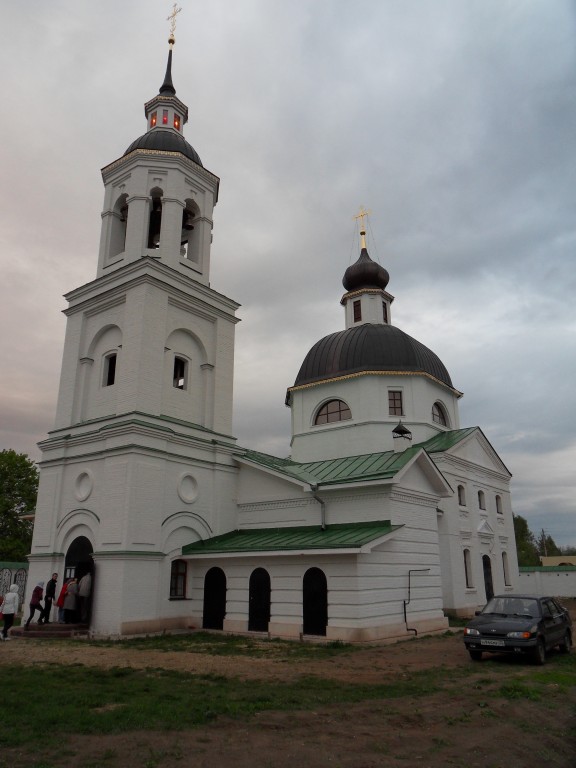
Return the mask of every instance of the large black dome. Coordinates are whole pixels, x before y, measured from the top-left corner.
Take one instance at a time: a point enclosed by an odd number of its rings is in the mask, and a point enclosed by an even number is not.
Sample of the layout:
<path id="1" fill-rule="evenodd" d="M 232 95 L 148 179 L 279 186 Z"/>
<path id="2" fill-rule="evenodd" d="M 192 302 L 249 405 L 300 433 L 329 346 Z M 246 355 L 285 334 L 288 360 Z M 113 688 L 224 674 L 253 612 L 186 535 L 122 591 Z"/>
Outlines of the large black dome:
<path id="1" fill-rule="evenodd" d="M 385 324 L 364 324 L 346 330 L 328 335 L 316 343 L 307 354 L 296 379 L 294 386 L 298 386 L 368 371 L 393 371 L 425 373 L 453 388 L 450 376 L 446 368 L 435 353 L 422 344 L 394 326 Z"/>
<path id="2" fill-rule="evenodd" d="M 186 141 L 182 135 L 178 134 L 171 130 L 166 130 L 157 128 L 149 131 L 134 141 L 123 154 L 126 155 L 137 149 L 142 149 L 169 152 L 179 152 L 197 164 L 203 166 L 199 156 L 192 146 Z"/>

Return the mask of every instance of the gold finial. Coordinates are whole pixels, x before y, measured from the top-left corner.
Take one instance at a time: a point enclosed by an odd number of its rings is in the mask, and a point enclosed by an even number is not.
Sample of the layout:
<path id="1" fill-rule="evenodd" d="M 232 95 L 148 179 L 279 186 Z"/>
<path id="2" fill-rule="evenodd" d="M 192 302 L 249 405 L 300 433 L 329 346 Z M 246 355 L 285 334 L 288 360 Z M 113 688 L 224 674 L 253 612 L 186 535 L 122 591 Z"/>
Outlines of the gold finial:
<path id="1" fill-rule="evenodd" d="M 175 42 L 175 38 L 174 36 L 176 25 L 176 18 L 177 14 L 181 12 L 182 8 L 177 6 L 177 3 L 174 2 L 172 12 L 167 18 L 170 23 L 170 29 L 169 44 L 171 49 Z"/>
<path id="2" fill-rule="evenodd" d="M 361 205 L 359 214 L 353 217 L 355 219 L 361 219 L 360 228 L 361 245 L 361 249 L 366 249 L 366 237 L 365 239 L 366 232 L 364 224 L 364 219 L 372 212 L 365 209 L 363 205 L 362 207 Z"/>

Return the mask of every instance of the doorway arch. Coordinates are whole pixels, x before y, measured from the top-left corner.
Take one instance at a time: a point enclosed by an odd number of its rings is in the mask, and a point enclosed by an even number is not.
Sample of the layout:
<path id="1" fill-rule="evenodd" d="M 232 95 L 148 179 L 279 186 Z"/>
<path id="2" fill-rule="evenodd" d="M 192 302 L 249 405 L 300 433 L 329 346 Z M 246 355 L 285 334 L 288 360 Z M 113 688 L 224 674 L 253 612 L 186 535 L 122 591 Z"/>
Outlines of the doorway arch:
<path id="1" fill-rule="evenodd" d="M 271 583 L 269 573 L 263 568 L 257 568 L 251 573 L 249 583 L 249 612 L 248 631 L 254 631 L 267 632 L 270 619 L 271 609 Z"/>
<path id="2" fill-rule="evenodd" d="M 87 595 L 79 597 L 77 601 L 77 620 L 86 625 L 90 625 L 91 619 L 94 588 L 94 581 L 95 571 L 93 557 L 93 548 L 89 539 L 84 536 L 78 536 L 71 543 L 66 553 L 63 584 L 66 579 L 75 578 L 79 583 L 82 578 L 88 574 L 90 575 Z"/>
<path id="3" fill-rule="evenodd" d="M 222 630 L 226 611 L 226 576 L 223 570 L 217 567 L 213 567 L 206 573 L 204 581 L 203 628 Z"/>
<path id="4" fill-rule="evenodd" d="M 484 580 L 486 596 L 486 600 L 489 601 L 494 596 L 494 592 L 492 574 L 491 561 L 489 555 L 483 555 L 482 560 L 483 566 Z"/>
<path id="5" fill-rule="evenodd" d="M 91 542 L 86 536 L 79 536 L 71 542 L 66 553 L 65 562 L 65 570 L 64 577 L 65 579 L 73 577 L 79 579 L 88 572 L 93 573 L 93 558 L 92 560 L 93 548 Z"/>
<path id="6" fill-rule="evenodd" d="M 314 635 L 325 636 L 328 620 L 327 578 L 321 569 L 314 567 L 307 570 L 303 579 L 303 633 L 306 635 Z"/>

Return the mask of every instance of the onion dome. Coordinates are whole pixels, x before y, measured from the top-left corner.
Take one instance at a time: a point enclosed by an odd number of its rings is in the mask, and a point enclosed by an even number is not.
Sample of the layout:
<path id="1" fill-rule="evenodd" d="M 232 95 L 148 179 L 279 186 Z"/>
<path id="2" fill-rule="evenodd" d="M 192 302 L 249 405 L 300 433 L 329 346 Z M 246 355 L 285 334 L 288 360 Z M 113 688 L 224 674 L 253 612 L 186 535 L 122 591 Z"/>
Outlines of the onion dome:
<path id="1" fill-rule="evenodd" d="M 163 152 L 179 152 L 197 164 L 203 166 L 201 160 L 198 154 L 191 145 L 182 135 L 170 130 L 164 130 L 160 128 L 155 128 L 142 135 L 132 143 L 124 153 L 126 155 L 137 149 L 142 149 Z"/>
<path id="2" fill-rule="evenodd" d="M 367 249 L 363 247 L 359 258 L 354 264 L 347 268 L 342 281 L 344 288 L 349 292 L 367 288 L 376 288 L 385 289 L 389 281 L 389 274 L 387 270 L 372 260 L 369 255 Z"/>
<path id="3" fill-rule="evenodd" d="M 366 323 L 324 337 L 313 346 L 305 357 L 293 387 L 365 373 L 396 372 L 428 375 L 454 390 L 448 370 L 434 352 L 398 328 L 388 324 L 376 324 Z"/>

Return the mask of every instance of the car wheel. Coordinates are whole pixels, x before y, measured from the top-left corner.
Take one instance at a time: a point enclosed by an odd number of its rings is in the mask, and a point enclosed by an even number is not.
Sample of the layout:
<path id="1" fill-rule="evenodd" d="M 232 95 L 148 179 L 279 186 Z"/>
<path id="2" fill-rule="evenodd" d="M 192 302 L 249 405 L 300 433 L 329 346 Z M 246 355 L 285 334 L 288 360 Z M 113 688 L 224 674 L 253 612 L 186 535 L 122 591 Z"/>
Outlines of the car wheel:
<path id="1" fill-rule="evenodd" d="M 559 646 L 561 652 L 565 654 L 571 653 L 572 645 L 571 635 L 569 631 L 567 630 L 562 641 Z"/>
<path id="2" fill-rule="evenodd" d="M 482 651 L 469 650 L 470 658 L 474 661 L 481 661 L 482 657 Z"/>
<path id="3" fill-rule="evenodd" d="M 546 650 L 544 642 L 542 639 L 539 639 L 537 644 L 533 651 L 532 659 L 534 664 L 539 665 L 543 665 L 546 660 Z"/>

